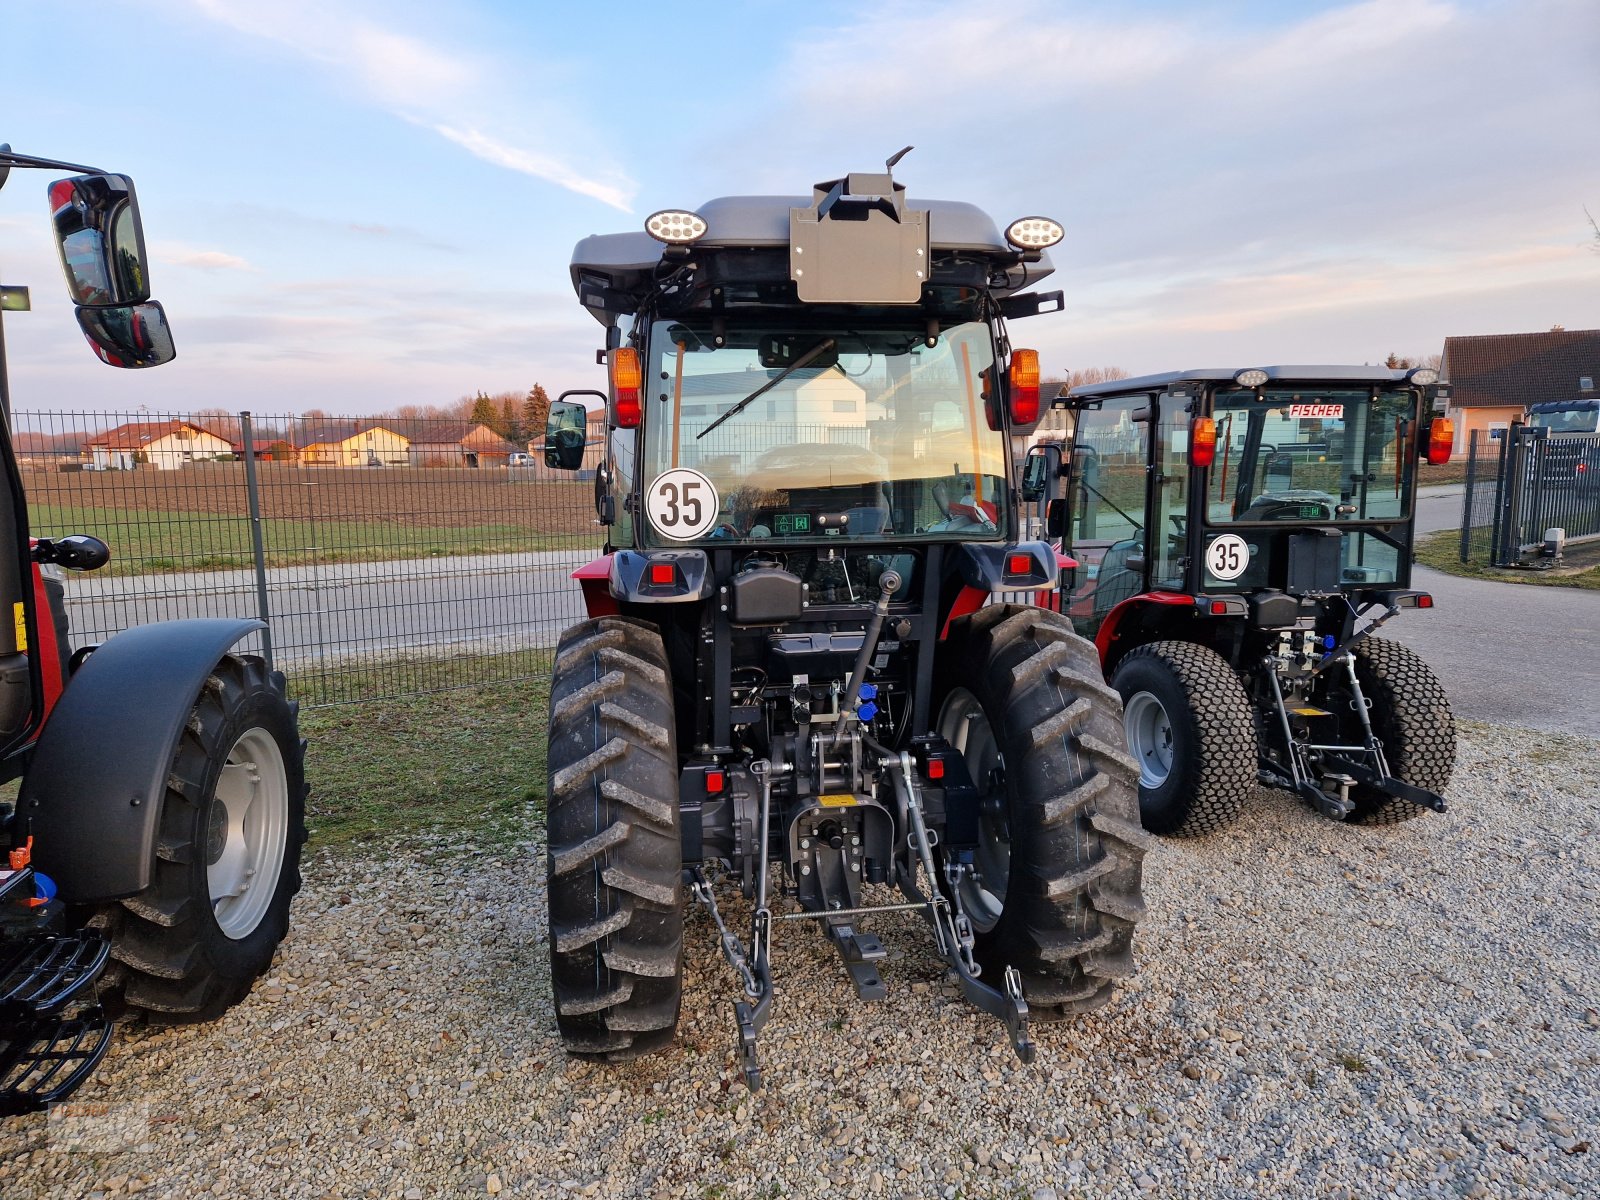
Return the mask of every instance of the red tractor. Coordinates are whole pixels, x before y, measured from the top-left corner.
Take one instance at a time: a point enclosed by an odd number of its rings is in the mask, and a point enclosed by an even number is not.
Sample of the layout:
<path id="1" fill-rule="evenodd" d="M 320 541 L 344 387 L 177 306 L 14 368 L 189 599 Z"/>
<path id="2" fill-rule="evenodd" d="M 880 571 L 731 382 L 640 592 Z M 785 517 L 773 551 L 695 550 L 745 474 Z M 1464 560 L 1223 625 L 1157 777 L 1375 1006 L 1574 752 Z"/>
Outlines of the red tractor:
<path id="1" fill-rule="evenodd" d="M 1231 823 L 1258 782 L 1290 790 L 1332 820 L 1382 825 L 1443 809 L 1454 762 L 1455 730 L 1448 698 L 1428 664 L 1407 647 L 1372 635 L 1403 609 L 1432 608 L 1430 594 L 1410 588 L 1415 498 L 1421 468 L 1450 459 L 1452 423 L 1437 415 L 1446 400 L 1432 370 L 1328 366 L 1183 371 L 1078 387 L 1056 401 L 1062 433 L 1032 448 L 1024 495 L 1040 504 L 1045 527 L 1081 565 L 1057 601 L 1079 633 L 1095 640 L 1106 677 L 1123 698 L 1126 742 L 1140 770 L 1140 807 L 1145 828 L 1160 834 L 1204 834 Z"/>
<path id="2" fill-rule="evenodd" d="M 0 444 L 0 591 L 16 618 L 0 623 L 0 780 L 16 782 L 15 798 L 0 808 L 0 1116 L 36 1110 L 66 1096 L 86 1078 L 109 1047 L 113 1018 L 122 1015 L 174 1023 L 210 1020 L 246 995 L 285 935 L 304 835 L 303 745 L 282 676 L 238 644 L 264 628 L 260 621 L 221 619 L 174 621 L 132 628 L 98 645 L 71 646 L 64 604 L 64 571 L 102 568 L 111 556 L 105 543 L 93 537 L 32 538 L 6 402 Z M 0 145 L 0 185 L 12 167 L 77 171 L 48 188 L 54 227 L 79 323 L 94 352 L 109 365 L 140 370 L 170 361 L 175 353 L 163 309 L 150 298 L 143 235 L 132 182 L 124 176 L 17 154 Z M 25 290 L 5 289 L 11 309 L 27 307 Z M 4 396 L 3 346 L 0 342 L 0 397 Z"/>
<path id="3" fill-rule="evenodd" d="M 1062 236 L 1055 221 L 1024 217 L 1005 230 L 970 203 L 910 200 L 887 170 L 820 183 L 808 197 L 738 196 L 650 216 L 644 231 L 597 236 L 578 244 L 571 273 L 579 300 L 606 328 L 608 434 L 595 485 L 607 554 L 578 573 L 590 616 L 562 636 L 554 664 L 549 741 L 549 895 L 553 983 L 560 1031 L 570 1053 L 614 1061 L 658 1050 L 673 1041 L 682 993 L 684 910 L 692 900 L 707 908 L 743 994 L 734 1007 L 747 1082 L 758 1084 L 757 1034 L 772 1012 L 778 931 L 812 925 L 832 944 L 859 999 L 882 999 L 887 950 L 871 927 L 883 912 L 918 912 L 969 1002 L 1004 1023 L 1018 1057 L 1032 1059 L 1028 1019 L 1064 1018 L 1104 1003 L 1132 966 L 1144 847 L 1116 695 L 1101 681 L 1093 649 L 1056 612 L 988 601 L 1057 586 L 1058 556 L 1020 530 L 1010 432 L 1038 419 L 1038 356 L 1011 344 L 1007 323 L 1061 308 L 1061 294 L 1026 291 L 1050 273 L 1046 249 Z M 546 462 L 570 470 L 584 465 L 587 409 L 565 397 L 551 408 Z M 718 905 L 736 892 L 750 903 L 748 936 L 730 930 Z"/>

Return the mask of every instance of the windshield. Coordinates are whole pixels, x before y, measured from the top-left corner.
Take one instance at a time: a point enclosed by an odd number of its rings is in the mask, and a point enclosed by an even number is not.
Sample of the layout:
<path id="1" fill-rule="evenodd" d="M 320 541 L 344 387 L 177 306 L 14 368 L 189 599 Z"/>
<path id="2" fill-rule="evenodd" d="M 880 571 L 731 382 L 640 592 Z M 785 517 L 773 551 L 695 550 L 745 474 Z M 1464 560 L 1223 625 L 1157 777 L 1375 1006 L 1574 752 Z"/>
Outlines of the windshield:
<path id="1" fill-rule="evenodd" d="M 1555 412 L 1533 413 L 1530 420 L 1534 426 L 1548 428 L 1552 434 L 1591 434 L 1597 432 L 1597 422 L 1600 422 L 1600 405 L 1586 409 Z"/>
<path id="2" fill-rule="evenodd" d="M 1211 524 L 1259 522 L 1315 522 L 1404 519 L 1408 514 L 1408 491 L 1416 459 L 1415 397 L 1411 391 L 1383 391 L 1374 396 L 1365 389 L 1304 389 L 1220 392 L 1215 396 L 1217 447 L 1207 489 L 1206 512 Z"/>
<path id="3" fill-rule="evenodd" d="M 985 323 L 964 323 L 942 330 L 930 348 L 924 328 L 720 328 L 720 347 L 709 322 L 658 321 L 652 326 L 640 473 L 649 540 L 654 544 L 831 537 L 989 540 L 1008 536 L 1005 436 L 989 420 L 995 361 L 991 333 Z"/>

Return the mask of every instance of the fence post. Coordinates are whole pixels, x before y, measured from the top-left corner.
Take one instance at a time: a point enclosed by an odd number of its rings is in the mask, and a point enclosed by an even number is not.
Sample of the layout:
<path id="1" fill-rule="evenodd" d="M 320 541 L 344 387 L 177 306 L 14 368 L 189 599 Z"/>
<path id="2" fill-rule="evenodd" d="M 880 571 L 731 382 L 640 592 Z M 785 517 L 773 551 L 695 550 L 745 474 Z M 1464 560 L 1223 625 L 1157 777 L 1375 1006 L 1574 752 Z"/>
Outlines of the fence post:
<path id="1" fill-rule="evenodd" d="M 1479 430 L 1474 428 L 1470 433 L 1469 442 L 1469 456 L 1467 467 L 1461 521 L 1459 552 L 1459 561 L 1464 564 L 1470 563 L 1470 550 L 1472 519 L 1474 511 L 1473 505 L 1477 458 Z"/>
<path id="2" fill-rule="evenodd" d="M 1504 434 L 1505 445 L 1503 456 L 1502 486 L 1504 490 L 1504 504 L 1500 522 L 1499 543 L 1493 565 L 1500 567 L 1515 567 L 1520 565 L 1522 554 L 1522 526 L 1524 518 L 1527 481 L 1527 447 L 1524 435 L 1526 427 L 1524 422 L 1513 420 Z"/>
<path id="3" fill-rule="evenodd" d="M 266 665 L 269 672 L 274 669 L 271 637 L 269 598 L 267 582 L 261 509 L 255 456 L 251 412 L 245 411 L 240 414 L 241 440 L 245 458 L 245 469 L 258 607 L 258 617 L 269 625 L 261 634 Z"/>

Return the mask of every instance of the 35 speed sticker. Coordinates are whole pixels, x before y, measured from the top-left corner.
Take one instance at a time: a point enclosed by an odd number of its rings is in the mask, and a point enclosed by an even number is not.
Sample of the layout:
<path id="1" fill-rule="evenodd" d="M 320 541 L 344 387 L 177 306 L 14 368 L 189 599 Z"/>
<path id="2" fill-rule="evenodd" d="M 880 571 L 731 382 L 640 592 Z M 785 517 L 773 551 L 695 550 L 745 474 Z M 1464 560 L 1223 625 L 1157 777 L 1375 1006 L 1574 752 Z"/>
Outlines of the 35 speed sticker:
<path id="1" fill-rule="evenodd" d="M 1205 556 L 1208 574 L 1220 581 L 1231 581 L 1241 576 L 1249 566 L 1250 550 L 1244 538 L 1232 533 L 1219 535 L 1207 548 Z"/>
<path id="2" fill-rule="evenodd" d="M 663 536 L 676 540 L 691 540 L 704 536 L 716 523 L 719 510 L 719 498 L 714 484 L 700 472 L 687 468 L 674 468 L 660 475 L 646 488 L 645 505 L 650 524 Z"/>

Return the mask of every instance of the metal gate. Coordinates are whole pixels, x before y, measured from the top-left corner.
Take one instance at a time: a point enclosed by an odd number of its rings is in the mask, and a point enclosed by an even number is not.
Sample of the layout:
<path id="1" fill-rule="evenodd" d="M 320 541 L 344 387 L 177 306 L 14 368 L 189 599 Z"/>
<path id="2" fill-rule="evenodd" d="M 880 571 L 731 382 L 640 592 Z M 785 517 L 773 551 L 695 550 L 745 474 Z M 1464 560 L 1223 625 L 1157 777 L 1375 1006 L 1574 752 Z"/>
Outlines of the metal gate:
<path id="1" fill-rule="evenodd" d="M 1482 562 L 1499 567 L 1528 566 L 1543 556 L 1547 532 L 1560 529 L 1569 545 L 1600 538 L 1600 434 L 1552 435 L 1548 429 L 1517 422 L 1488 439 L 1476 430 L 1471 434 L 1459 554 L 1462 562 Z"/>

